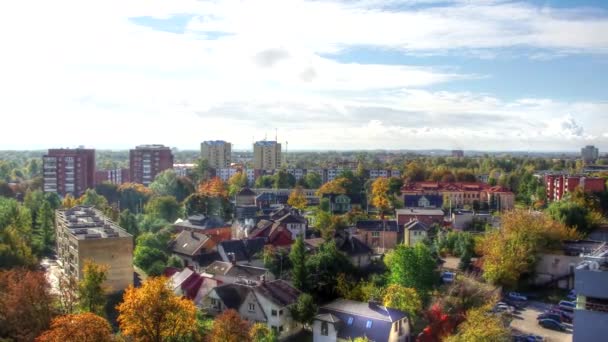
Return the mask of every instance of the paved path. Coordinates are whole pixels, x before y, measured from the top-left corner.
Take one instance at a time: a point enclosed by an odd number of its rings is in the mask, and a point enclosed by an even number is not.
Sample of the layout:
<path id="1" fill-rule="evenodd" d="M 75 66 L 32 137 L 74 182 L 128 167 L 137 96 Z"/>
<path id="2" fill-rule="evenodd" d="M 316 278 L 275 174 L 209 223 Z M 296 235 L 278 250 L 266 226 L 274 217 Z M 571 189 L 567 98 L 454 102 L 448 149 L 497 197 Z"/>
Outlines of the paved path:
<path id="1" fill-rule="evenodd" d="M 549 342 L 572 342 L 572 327 L 569 323 L 565 325 L 570 328 L 568 332 L 561 332 L 544 328 L 542 326 L 538 325 L 536 317 L 550 307 L 550 304 L 538 302 L 530 301 L 525 309 L 515 313 L 511 325 L 513 329 L 523 333 L 527 333 L 542 336 Z"/>

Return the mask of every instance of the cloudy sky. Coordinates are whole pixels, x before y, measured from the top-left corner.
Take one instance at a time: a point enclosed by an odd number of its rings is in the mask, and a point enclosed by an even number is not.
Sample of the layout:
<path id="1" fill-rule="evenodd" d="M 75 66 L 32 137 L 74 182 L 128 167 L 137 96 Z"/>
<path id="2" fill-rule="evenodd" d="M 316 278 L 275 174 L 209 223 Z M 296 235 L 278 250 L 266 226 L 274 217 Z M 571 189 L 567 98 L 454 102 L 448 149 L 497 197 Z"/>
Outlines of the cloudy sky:
<path id="1" fill-rule="evenodd" d="M 121 149 L 144 143 L 160 143 L 182 149 L 197 149 L 202 140 L 217 139 L 231 141 L 237 149 L 249 149 L 253 140 L 274 139 L 276 127 L 279 141 L 289 141 L 289 149 L 425 149 L 429 148 L 491 150 L 572 151 L 590 143 L 608 151 L 608 0 L 543 0 L 524 2 L 481 0 L 373 0 L 313 1 L 291 0 L 242 1 L 138 0 L 22 0 L 0 2 L 0 114 L 1 118 L 0 149 L 23 149 L 82 146 Z"/>

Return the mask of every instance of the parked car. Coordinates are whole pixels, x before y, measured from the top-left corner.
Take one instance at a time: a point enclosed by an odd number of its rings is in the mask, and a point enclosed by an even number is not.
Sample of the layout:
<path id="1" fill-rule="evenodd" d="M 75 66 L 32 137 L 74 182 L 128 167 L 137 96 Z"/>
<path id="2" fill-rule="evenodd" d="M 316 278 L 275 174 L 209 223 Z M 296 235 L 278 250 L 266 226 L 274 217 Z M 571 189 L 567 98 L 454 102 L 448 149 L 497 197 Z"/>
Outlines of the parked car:
<path id="1" fill-rule="evenodd" d="M 500 303 L 496 304 L 493 311 L 497 313 L 499 312 L 503 312 L 512 313 L 515 311 L 515 308 L 511 306 L 509 306 L 503 303 Z"/>
<path id="2" fill-rule="evenodd" d="M 551 313 L 560 315 L 561 319 L 562 322 L 571 323 L 573 320 L 573 313 L 571 312 L 565 311 L 558 307 L 558 306 L 554 306 L 551 308 L 544 312 L 547 313 Z"/>
<path id="3" fill-rule="evenodd" d="M 518 310 L 521 310 L 525 308 L 526 302 L 522 301 L 514 300 L 506 297 L 502 299 L 501 303 L 504 303 L 508 305 L 512 306 Z"/>
<path id="4" fill-rule="evenodd" d="M 507 294 L 507 298 L 514 300 L 521 301 L 527 301 L 528 299 L 527 297 L 517 292 L 510 292 Z"/>
<path id="5" fill-rule="evenodd" d="M 576 303 L 569 301 L 568 301 L 563 300 L 558 303 L 558 306 L 561 310 L 571 312 L 576 308 Z"/>
<path id="6" fill-rule="evenodd" d="M 441 275 L 442 282 L 445 283 L 453 283 L 455 279 L 456 275 L 454 272 L 444 271 Z"/>
<path id="7" fill-rule="evenodd" d="M 562 322 L 562 318 L 561 314 L 553 312 L 546 312 L 537 316 L 537 320 L 546 319 L 551 319 L 555 320 L 559 322 Z"/>
<path id="8" fill-rule="evenodd" d="M 567 330 L 565 326 L 561 323 L 555 320 L 551 319 L 540 319 L 542 320 L 538 320 L 538 324 L 545 328 L 555 330 L 561 331 L 565 331 Z"/>
<path id="9" fill-rule="evenodd" d="M 576 301 L 577 295 L 576 296 L 576 292 L 573 288 L 573 290 L 571 290 L 568 294 L 566 298 L 571 301 Z"/>
<path id="10" fill-rule="evenodd" d="M 543 342 L 544 340 L 545 339 L 541 336 L 530 334 L 526 334 L 522 335 L 517 335 L 513 336 L 513 341 L 516 342 Z"/>

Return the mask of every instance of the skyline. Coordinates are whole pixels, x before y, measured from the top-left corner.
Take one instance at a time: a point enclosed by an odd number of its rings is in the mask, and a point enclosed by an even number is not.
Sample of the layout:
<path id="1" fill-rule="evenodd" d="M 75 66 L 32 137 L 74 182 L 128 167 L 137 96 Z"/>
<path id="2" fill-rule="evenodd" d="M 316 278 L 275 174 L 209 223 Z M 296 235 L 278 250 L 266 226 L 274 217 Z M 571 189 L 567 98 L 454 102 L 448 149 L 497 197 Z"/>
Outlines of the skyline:
<path id="1" fill-rule="evenodd" d="M 444 0 L 338 1 L 316 2 L 293 0 L 254 2 L 222 1 L 96 1 L 84 3 L 68 0 L 54 2 L 30 1 L 0 5 L 0 34 L 7 52 L 0 59 L 3 122 L 23 129 L 4 130 L 0 150 L 28 150 L 85 145 L 99 149 L 127 149 L 140 144 L 157 142 L 184 150 L 196 150 L 202 141 L 221 139 L 232 142 L 235 150 L 251 149 L 252 140 L 262 140 L 265 135 L 273 138 L 277 127 L 280 143 L 289 142 L 289 151 L 330 150 L 403 150 L 458 149 L 484 151 L 578 151 L 589 143 L 604 151 L 608 149 L 608 97 L 605 92 L 608 73 L 608 3 L 601 1 L 457 1 Z"/>

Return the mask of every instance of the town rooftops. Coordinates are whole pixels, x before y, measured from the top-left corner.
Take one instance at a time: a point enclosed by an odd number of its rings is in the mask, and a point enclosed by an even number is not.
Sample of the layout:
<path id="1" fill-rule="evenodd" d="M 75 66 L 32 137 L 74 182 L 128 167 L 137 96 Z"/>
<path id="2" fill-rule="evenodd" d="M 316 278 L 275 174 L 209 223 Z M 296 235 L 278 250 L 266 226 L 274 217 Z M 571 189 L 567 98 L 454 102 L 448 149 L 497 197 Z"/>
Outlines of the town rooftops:
<path id="1" fill-rule="evenodd" d="M 259 253 L 263 251 L 266 239 L 261 237 L 260 238 L 256 238 L 240 240 L 231 240 L 223 241 L 218 244 L 218 251 L 223 261 L 230 261 L 233 255 L 235 262 L 246 261 L 252 261 Z"/>
<path id="2" fill-rule="evenodd" d="M 208 235 L 192 231 L 183 231 L 172 241 L 171 246 L 173 252 L 189 256 L 193 256 L 199 253 L 201 249 L 204 245 L 210 238 Z"/>
<path id="3" fill-rule="evenodd" d="M 237 194 L 237 196 L 256 196 L 256 193 L 252 190 L 249 188 L 242 188 Z"/>
<path id="4" fill-rule="evenodd" d="M 142 149 L 161 150 L 170 150 L 170 148 L 161 144 L 143 144 L 145 145 L 140 145 L 136 146 L 137 151 L 138 150 Z"/>
<path id="5" fill-rule="evenodd" d="M 235 265 L 229 262 L 215 261 L 205 268 L 205 273 L 213 275 L 222 275 L 237 278 L 241 277 L 247 279 L 258 280 L 262 276 L 269 272 L 264 268 L 250 266 L 244 265 Z"/>
<path id="6" fill-rule="evenodd" d="M 423 208 L 407 208 L 403 209 L 396 209 L 396 215 L 410 215 L 431 216 L 444 216 L 444 214 L 443 210 L 439 209 Z"/>
<path id="7" fill-rule="evenodd" d="M 415 231 L 428 231 L 428 226 L 421 222 L 417 220 L 414 220 L 409 222 L 404 225 L 404 230 Z"/>
<path id="8" fill-rule="evenodd" d="M 249 293 L 254 292 L 256 296 L 262 296 L 280 307 L 284 307 L 295 303 L 301 292 L 283 280 L 276 280 L 272 281 L 252 282 L 240 282 L 222 285 L 215 288 L 216 293 L 227 307 L 238 310 L 247 297 Z"/>
<path id="9" fill-rule="evenodd" d="M 358 220 L 355 228 L 368 231 L 387 231 L 398 232 L 399 228 L 397 222 L 394 220 L 388 220 L 384 221 L 380 220 Z"/>
<path id="10" fill-rule="evenodd" d="M 60 225 L 68 229 L 71 235 L 75 237 L 79 240 L 96 239 L 119 238 L 132 237 L 132 235 L 125 231 L 115 223 L 109 219 L 99 211 L 90 206 L 78 206 L 65 210 L 57 210 L 56 217 Z"/>
<path id="11" fill-rule="evenodd" d="M 180 219 L 175 222 L 174 226 L 184 227 L 184 228 L 201 230 L 218 228 L 227 226 L 225 222 L 222 218 L 216 216 L 194 215 L 190 215 L 187 220 L 182 220 Z"/>
<path id="12" fill-rule="evenodd" d="M 227 142 L 222 140 L 210 140 L 202 142 L 207 145 L 222 145 L 227 144 Z"/>

